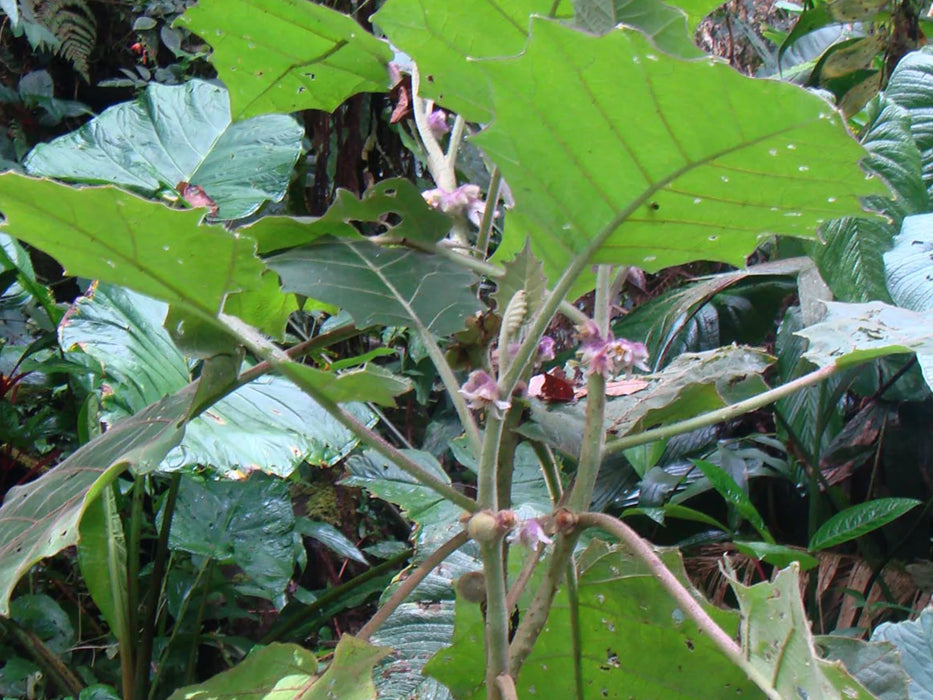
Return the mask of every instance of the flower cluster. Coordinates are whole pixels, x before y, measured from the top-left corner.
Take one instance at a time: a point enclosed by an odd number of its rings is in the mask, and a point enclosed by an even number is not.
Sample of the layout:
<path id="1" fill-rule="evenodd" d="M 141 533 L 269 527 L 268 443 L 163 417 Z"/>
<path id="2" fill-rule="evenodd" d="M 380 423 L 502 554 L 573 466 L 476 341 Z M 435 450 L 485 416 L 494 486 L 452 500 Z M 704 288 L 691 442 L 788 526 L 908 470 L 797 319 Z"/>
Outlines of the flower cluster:
<path id="1" fill-rule="evenodd" d="M 433 208 L 452 215 L 465 215 L 474 225 L 479 226 L 485 211 L 486 204 L 481 198 L 481 189 L 475 184 L 464 184 L 449 192 L 441 188 L 437 188 L 425 191 L 422 195 L 426 202 Z"/>
<path id="2" fill-rule="evenodd" d="M 482 409 L 491 405 L 500 410 L 506 410 L 511 406 L 510 402 L 499 398 L 499 388 L 495 380 L 484 370 L 476 370 L 471 373 L 467 381 L 458 392 L 468 401 L 468 406 L 473 409 Z"/>
<path id="3" fill-rule="evenodd" d="M 647 364 L 648 354 L 646 346 L 642 343 L 630 341 L 623 338 L 616 340 L 610 330 L 606 337 L 602 336 L 595 322 L 588 319 L 578 334 L 581 340 L 580 354 L 582 362 L 587 366 L 587 375 L 599 373 L 608 378 L 613 377 L 623 370 L 628 374 L 635 367 L 647 372 L 651 370 Z"/>

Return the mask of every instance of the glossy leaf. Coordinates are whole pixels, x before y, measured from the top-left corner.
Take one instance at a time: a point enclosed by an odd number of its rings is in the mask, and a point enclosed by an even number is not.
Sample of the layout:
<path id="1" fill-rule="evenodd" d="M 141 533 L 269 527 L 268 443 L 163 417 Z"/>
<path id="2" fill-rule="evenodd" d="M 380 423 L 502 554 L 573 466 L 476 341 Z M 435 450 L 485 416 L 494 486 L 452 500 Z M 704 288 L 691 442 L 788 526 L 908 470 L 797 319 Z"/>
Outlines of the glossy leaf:
<path id="1" fill-rule="evenodd" d="M 796 332 L 809 340 L 809 348 L 804 357 L 821 366 L 832 365 L 843 367 L 859 364 L 871 359 L 899 353 L 915 353 L 927 384 L 933 387 L 933 310 L 920 313 L 878 302 L 851 304 L 827 302 L 827 320 Z"/>
<path id="2" fill-rule="evenodd" d="M 347 98 L 359 92 L 386 90 L 388 81 L 386 66 L 393 56 L 389 46 L 368 33 L 353 19 L 325 6 L 296 0 L 280 0 L 272 6 L 252 0 L 203 0 L 177 19 L 177 23 L 199 35 L 213 47 L 211 61 L 230 92 L 234 118 L 239 119 L 269 112 L 289 113 L 306 109 L 334 110 Z"/>
<path id="3" fill-rule="evenodd" d="M 758 560 L 779 568 L 784 568 L 796 561 L 802 571 L 806 571 L 819 566 L 819 560 L 800 549 L 788 546 L 767 542 L 733 541 L 733 545 L 739 551 Z"/>
<path id="4" fill-rule="evenodd" d="M 898 648 L 889 642 L 868 641 L 836 635 L 822 635 L 815 638 L 824 658 L 841 661 L 851 675 L 869 690 L 877 700 L 903 700 L 911 696 L 908 690 L 909 679 L 905 671 Z"/>
<path id="5" fill-rule="evenodd" d="M 880 528 L 903 515 L 921 503 L 921 501 L 907 498 L 882 498 L 851 506 L 831 517 L 812 535 L 808 547 L 810 551 L 820 551 L 858 538 L 867 533 Z"/>
<path id="6" fill-rule="evenodd" d="M 364 556 L 350 540 L 332 525 L 324 522 L 313 521 L 307 518 L 300 517 L 295 520 L 295 529 L 298 533 L 311 537 L 327 547 L 332 551 L 342 557 L 367 565 L 368 563 Z"/>
<path id="7" fill-rule="evenodd" d="M 722 468 L 715 464 L 702 460 L 693 460 L 695 464 L 725 500 L 738 511 L 741 516 L 751 524 L 762 538 L 769 544 L 775 544 L 774 539 L 771 535 L 763 519 L 747 495 L 730 475 Z"/>
<path id="8" fill-rule="evenodd" d="M 928 190 L 933 186 L 933 100 L 926 86 L 933 75 L 933 53 L 927 47 L 904 56 L 898 63 L 885 90 L 885 97 L 907 110 L 911 120 L 911 131 L 921 155 L 924 182 Z"/>
<path id="9" fill-rule="evenodd" d="M 81 127 L 48 143 L 38 144 L 23 163 L 29 174 L 85 183 L 112 184 L 152 196 L 175 189 L 182 182 L 200 186 L 219 208 L 215 215 L 222 219 L 242 218 L 254 212 L 266 201 L 278 201 L 285 195 L 293 167 L 301 151 L 303 130 L 290 115 L 264 115 L 245 121 L 231 122 L 228 92 L 221 86 L 201 80 L 192 80 L 177 87 L 152 83 L 137 101 L 117 104 Z"/>
<path id="10" fill-rule="evenodd" d="M 458 265 L 443 258 L 401 248 L 384 248 L 366 240 L 329 239 L 316 245 L 296 249 L 270 257 L 266 263 L 282 277 L 284 289 L 337 305 L 352 315 L 358 327 L 373 325 L 405 326 L 420 325 L 436 336 L 445 336 L 463 329 L 466 318 L 481 308 L 471 287 L 476 281 L 475 276 Z"/>
<path id="11" fill-rule="evenodd" d="M 158 203 L 150 202 L 111 187 L 77 189 L 56 183 L 7 173 L 0 176 L 0 209 L 6 217 L 4 231 L 54 256 L 70 274 L 119 284 L 164 301 L 186 305 L 212 316 L 219 312 L 228 293 L 258 289 L 264 266 L 254 255 L 254 242 L 249 238 L 210 226 L 198 226 L 204 213 L 196 211 L 173 211 Z"/>
<path id="12" fill-rule="evenodd" d="M 739 602 L 743 618 L 742 645 L 747 657 L 763 676 L 771 679 L 774 687 L 781 698 L 802 697 L 847 700 L 870 700 L 873 696 L 846 672 L 841 663 L 821 659 L 816 651 L 809 624 L 800 595 L 798 566 L 794 564 L 778 572 L 773 582 L 764 582 L 751 586 L 744 586 L 732 576 L 729 582 Z"/>
<path id="13" fill-rule="evenodd" d="M 0 615 L 8 616 L 10 595 L 18 580 L 37 562 L 75 544 L 78 539 L 78 525 L 87 504 L 129 466 L 142 471 L 150 470 L 158 465 L 166 453 L 180 441 L 183 435 L 182 423 L 194 395 L 191 389 L 167 397 L 138 414 L 115 423 L 110 429 L 75 452 L 67 459 L 34 481 L 9 489 L 0 512 L 0 559 L 5 563 L 0 569 Z"/>
<path id="14" fill-rule="evenodd" d="M 930 280 L 933 275 L 933 213 L 919 216 L 912 216 L 905 219 L 900 233 L 895 237 L 893 248 L 884 254 L 884 264 L 887 277 L 887 285 L 894 302 L 899 306 L 918 312 L 927 312 L 933 310 L 933 285 Z"/>
<path id="15" fill-rule="evenodd" d="M 905 670 L 909 677 L 910 699 L 925 700 L 933 696 L 933 609 L 927 608 L 916 619 L 895 623 L 886 622 L 878 626 L 871 635 L 871 642 L 882 641 L 889 642 L 897 647 Z"/>
<path id="16" fill-rule="evenodd" d="M 569 640 L 573 635 L 567 592 L 563 585 L 558 591 L 545 627 L 516 682 L 519 697 L 577 698 L 574 681 L 576 671 L 581 675 L 588 697 L 673 698 L 715 698 L 743 694 L 758 698 L 756 688 L 695 626 L 639 561 L 632 559 L 624 549 L 594 542 L 582 556 L 578 585 L 581 655 L 575 660 Z M 484 664 L 482 660 L 483 619 L 478 605 L 458 599 L 454 645 L 437 654 L 425 670 L 448 686 L 457 698 L 486 697 L 482 685 Z M 740 624 L 736 615 L 703 602 L 704 607 L 719 624 L 732 633 Z M 682 581 L 687 581 L 677 553 L 667 552 L 663 557 Z"/>
<path id="17" fill-rule="evenodd" d="M 849 136 L 841 119 L 819 98 L 786 83 L 748 79 L 715 60 L 684 62 L 662 55 L 636 31 L 617 31 L 601 37 L 588 36 L 545 20 L 533 20 L 532 38 L 520 59 L 490 62 L 485 68 L 493 90 L 495 121 L 474 139 L 499 165 L 518 203 L 508 220 L 499 258 L 510 256 L 530 234 L 534 253 L 541 258 L 552 282 L 575 256 L 593 250 L 592 262 L 635 265 L 650 271 L 698 259 L 719 260 L 739 266 L 763 236 L 776 233 L 813 238 L 821 222 L 861 209 L 856 195 L 882 192 L 880 183 L 867 182 L 855 163 L 865 153 Z M 707 106 L 699 116 L 694 107 L 700 100 Z M 766 103 L 775 107 L 763 115 L 759 106 Z M 624 90 L 606 89 L 607 85 L 625 85 Z M 546 150 L 540 144 L 560 144 Z M 705 100 L 712 93 L 721 99 Z"/>
<path id="18" fill-rule="evenodd" d="M 169 547 L 212 559 L 221 564 L 236 564 L 248 578 L 239 585 L 243 589 L 271 600 L 282 593 L 291 579 L 295 564 L 294 514 L 287 484 L 283 481 L 260 474 L 254 474 L 244 481 L 216 480 L 198 480 L 187 475 L 181 480 L 169 537 Z"/>

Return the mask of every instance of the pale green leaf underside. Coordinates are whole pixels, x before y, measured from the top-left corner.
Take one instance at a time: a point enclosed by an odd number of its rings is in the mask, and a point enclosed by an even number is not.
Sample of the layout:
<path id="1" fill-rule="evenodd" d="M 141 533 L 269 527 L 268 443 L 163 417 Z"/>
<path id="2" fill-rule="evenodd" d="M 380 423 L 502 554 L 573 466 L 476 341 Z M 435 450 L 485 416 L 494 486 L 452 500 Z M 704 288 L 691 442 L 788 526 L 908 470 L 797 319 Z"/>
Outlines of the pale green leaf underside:
<path id="1" fill-rule="evenodd" d="M 177 86 L 151 84 L 138 100 L 113 106 L 77 130 L 46 144 L 38 144 L 23 164 L 30 174 L 80 182 L 112 184 L 153 195 L 161 191 L 172 190 L 182 181 L 201 186 L 220 208 L 216 216 L 222 219 L 240 218 L 253 213 L 266 201 L 277 201 L 285 195 L 292 169 L 300 153 L 303 130 L 292 117 L 284 115 L 265 115 L 232 124 L 228 93 L 223 87 L 199 79 Z"/>
<path id="2" fill-rule="evenodd" d="M 220 311 L 226 295 L 231 292 L 257 290 L 264 267 L 254 253 L 255 243 L 249 238 L 228 232 L 219 227 L 198 226 L 204 212 L 172 210 L 109 186 L 79 189 L 52 182 L 7 173 L 0 176 L 0 209 L 6 217 L 5 231 L 51 255 L 64 266 L 68 274 L 109 281 L 171 303 L 178 303 L 213 316 Z"/>
<path id="3" fill-rule="evenodd" d="M 778 233 L 812 238 L 823 221 L 860 210 L 857 196 L 883 191 L 880 183 L 867 182 L 856 164 L 865 151 L 847 134 L 842 120 L 824 100 L 790 84 L 746 78 L 713 58 L 684 62 L 663 55 L 635 31 L 617 31 L 595 38 L 546 20 L 532 21 L 532 36 L 522 57 L 484 64 L 494 97 L 495 120 L 475 140 L 498 163 L 518 203 L 508 219 L 504 241 L 497 254 L 501 260 L 512 255 L 530 233 L 534 252 L 543 260 L 549 279 L 554 280 L 574 257 L 595 246 L 594 262 L 632 264 L 651 271 L 697 259 L 720 260 L 741 266 L 762 236 Z"/>
<path id="4" fill-rule="evenodd" d="M 467 317 L 479 310 L 480 306 L 471 287 L 476 280 L 473 274 L 444 258 L 429 256 L 409 249 L 381 247 L 367 240 L 334 239 L 270 257 L 266 262 L 282 277 L 284 290 L 301 294 L 341 307 L 351 314 L 360 328 L 375 324 L 394 326 L 420 325 L 436 335 L 444 336 L 461 330 Z"/>
<path id="5" fill-rule="evenodd" d="M 933 311 L 917 312 L 879 302 L 852 304 L 826 302 L 828 314 L 824 321 L 796 332 L 810 341 L 804 357 L 820 366 L 833 365 L 844 367 L 892 354 L 915 353 L 927 384 L 933 387 Z"/>
<path id="6" fill-rule="evenodd" d="M 306 109 L 332 111 L 350 96 L 359 92 L 386 90 L 388 80 L 386 68 L 393 55 L 389 46 L 367 32 L 353 19 L 322 5 L 298 0 L 278 0 L 272 3 L 261 0 L 202 0 L 176 21 L 199 35 L 213 47 L 211 60 L 230 92 L 234 118 L 242 118 L 270 112 L 288 113 Z"/>
<path id="7" fill-rule="evenodd" d="M 872 634 L 871 641 L 888 641 L 898 648 L 904 669 L 910 677 L 910 686 L 920 699 L 929 698 L 933 693 L 933 608 L 928 607 L 917 619 L 895 623 L 882 623 Z"/>
<path id="8" fill-rule="evenodd" d="M 895 303 L 900 306 L 919 312 L 927 312 L 933 310 L 933 233 L 933 213 L 904 218 L 901 231 L 894 239 L 892 249 L 884 254 L 884 263 L 887 287 Z"/>
<path id="9" fill-rule="evenodd" d="M 10 489 L 0 510 L 0 580 L 0 616 L 9 616 L 9 598 L 18 580 L 37 562 L 75 544 L 78 538 L 78 525 L 85 506 L 103 486 L 117 476 L 128 464 L 147 469 L 156 466 L 167 452 L 182 439 L 183 431 L 181 424 L 194 396 L 193 389 L 170 396 L 138 414 L 117 423 L 109 430 L 81 448 L 60 464 L 31 483 Z"/>

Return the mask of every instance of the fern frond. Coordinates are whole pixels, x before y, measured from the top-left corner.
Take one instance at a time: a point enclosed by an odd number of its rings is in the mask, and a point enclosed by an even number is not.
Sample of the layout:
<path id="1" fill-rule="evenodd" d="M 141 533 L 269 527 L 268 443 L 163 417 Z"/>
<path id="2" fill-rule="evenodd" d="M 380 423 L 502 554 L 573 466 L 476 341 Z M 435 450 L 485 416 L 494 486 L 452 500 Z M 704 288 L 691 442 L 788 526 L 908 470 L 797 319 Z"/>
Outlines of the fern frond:
<path id="1" fill-rule="evenodd" d="M 72 64 L 75 69 L 86 81 L 90 83 L 88 59 L 97 39 L 97 21 L 86 0 L 20 0 L 25 15 L 31 15 L 53 35 L 58 42 L 57 52 Z"/>

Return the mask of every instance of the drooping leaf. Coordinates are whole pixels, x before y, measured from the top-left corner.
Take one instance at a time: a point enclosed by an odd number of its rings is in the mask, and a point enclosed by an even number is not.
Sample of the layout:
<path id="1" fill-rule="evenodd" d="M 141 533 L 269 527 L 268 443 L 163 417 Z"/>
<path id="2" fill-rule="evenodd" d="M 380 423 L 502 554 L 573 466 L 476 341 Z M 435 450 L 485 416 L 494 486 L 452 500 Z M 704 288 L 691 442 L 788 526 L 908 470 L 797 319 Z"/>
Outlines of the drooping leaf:
<path id="1" fill-rule="evenodd" d="M 302 461 L 329 465 L 344 457 L 357 443 L 351 433 L 288 380 L 266 374 L 226 396 L 190 423 L 181 444 L 167 455 L 161 468 L 171 470 L 194 464 L 209 465 L 223 473 L 260 470 L 286 477 Z M 133 413 L 166 394 L 182 389 L 190 380 L 188 363 L 163 326 L 168 307 L 162 303 L 110 285 L 99 284 L 90 296 L 80 298 L 60 328 L 60 345 L 66 350 L 77 348 L 97 360 L 104 370 L 103 378 L 114 391 L 102 398 L 111 418 Z M 375 422 L 375 416 L 361 404 L 349 404 L 349 410 L 368 426 Z M 338 377 L 327 374 L 328 379 L 339 383 Z M 348 386 L 344 393 L 352 396 Z"/>
<path id="2" fill-rule="evenodd" d="M 86 505 L 107 485 L 129 466 L 145 471 L 156 467 L 168 451 L 180 441 L 183 435 L 182 421 L 195 394 L 190 389 L 167 397 L 136 415 L 118 422 L 107 431 L 81 448 L 64 461 L 34 481 L 9 490 L 0 511 L 0 559 L 5 563 L 0 569 L 0 615 L 9 615 L 9 598 L 18 580 L 37 562 L 75 544 L 78 538 L 78 525 Z"/>
<path id="3" fill-rule="evenodd" d="M 32 179 L 12 173 L 0 174 L 0 209 L 6 218 L 4 228 L 8 233 L 50 254 L 64 266 L 69 274 L 112 282 L 170 303 L 181 303 L 212 316 L 220 311 L 227 293 L 253 290 L 259 287 L 264 265 L 253 255 L 254 241 L 216 226 L 198 226 L 203 213 L 195 211 L 173 211 L 158 203 L 150 202 L 111 187 L 77 189 L 49 181 Z"/>
<path id="4" fill-rule="evenodd" d="M 705 55 L 693 44 L 691 33 L 688 29 L 688 19 L 685 12 L 676 7 L 679 3 L 675 2 L 671 5 L 651 0 L 574 0 L 574 21 L 581 28 L 596 34 L 605 34 L 621 24 L 636 28 L 644 32 L 658 48 L 674 56 L 685 58 L 695 58 Z"/>
<path id="5" fill-rule="evenodd" d="M 280 366 L 280 372 L 301 386 L 303 382 L 314 387 L 332 401 L 339 403 L 349 403 L 363 401 L 369 401 L 383 406 L 394 407 L 396 397 L 411 390 L 412 386 L 411 381 L 405 377 L 393 374 L 380 366 L 371 364 L 356 370 L 345 372 L 339 375 L 292 362 Z M 372 415 L 365 411 L 363 415 Z"/>
<path id="6" fill-rule="evenodd" d="M 787 568 L 779 571 L 773 582 L 764 582 L 747 587 L 730 575 L 729 582 L 739 602 L 743 620 L 742 645 L 747 657 L 764 677 L 770 678 L 780 697 L 802 697 L 847 700 L 869 700 L 874 696 L 849 675 L 841 663 L 824 660 L 817 654 L 807 618 L 800 595 L 798 566 L 793 564 Z"/>
<path id="7" fill-rule="evenodd" d="M 724 469 L 717 465 L 704 460 L 694 460 L 694 464 L 698 467 L 713 486 L 727 502 L 739 512 L 741 516 L 751 524 L 762 538 L 769 544 L 773 545 L 775 542 L 759 512 L 752 503 L 748 495 Z"/>
<path id="8" fill-rule="evenodd" d="M 884 622 L 873 631 L 871 638 L 872 642 L 882 641 L 892 643 L 899 651 L 903 666 L 909 677 L 909 691 L 911 700 L 927 700 L 933 696 L 933 608 L 928 608 L 922 611 L 917 619 L 896 623 Z"/>
<path id="9" fill-rule="evenodd" d="M 911 697 L 908 691 L 908 678 L 897 647 L 888 642 L 867 642 L 863 640 L 834 635 L 822 635 L 815 638 L 816 643 L 822 652 L 824 658 L 841 661 L 849 673 L 854 677 L 879 700 L 902 700 Z"/>
<path id="10" fill-rule="evenodd" d="M 258 473 L 243 481 L 220 481 L 198 480 L 189 476 L 182 476 L 169 537 L 169 547 L 213 559 L 222 564 L 236 564 L 247 575 L 247 582 L 240 584 L 241 589 L 272 599 L 283 592 L 292 575 L 295 564 L 294 515 L 287 485 L 284 481 Z"/>
<path id="11" fill-rule="evenodd" d="M 797 562 L 803 572 L 819 566 L 819 560 L 800 549 L 793 547 L 766 542 L 736 541 L 732 543 L 738 551 L 779 568 L 787 567 L 793 562 Z"/>
<path id="12" fill-rule="evenodd" d="M 582 556 L 578 587 L 581 656 L 575 660 L 569 641 L 573 636 L 567 591 L 563 585 L 558 591 L 544 629 L 516 682 L 519 697 L 576 698 L 575 673 L 580 672 L 587 697 L 666 698 L 707 698 L 731 696 L 740 693 L 746 697 L 760 697 L 756 688 L 695 626 L 639 561 L 633 559 L 621 548 L 594 542 Z M 483 697 L 483 619 L 478 605 L 457 599 L 455 643 L 435 656 L 425 670 L 449 687 L 457 698 Z M 703 603 L 704 607 L 722 627 L 731 631 L 739 627 L 737 615 Z M 687 581 L 677 554 L 669 551 L 663 556 L 682 581 Z"/>
<path id="13" fill-rule="evenodd" d="M 867 533 L 880 528 L 898 518 L 922 503 L 916 499 L 902 498 L 882 498 L 851 506 L 831 517 L 814 533 L 810 540 L 808 549 L 815 552 L 835 546 L 842 543 L 856 539 Z"/>
<path id="14" fill-rule="evenodd" d="M 896 305 L 918 312 L 925 312 L 933 310 L 933 284 L 930 279 L 933 274 L 933 213 L 905 218 L 900 232 L 894 239 L 894 244 L 891 250 L 884 254 L 884 264 L 887 280 L 887 287 Z"/>
<path id="15" fill-rule="evenodd" d="M 325 6 L 296 0 L 281 0 L 272 6 L 247 0 L 202 0 L 178 18 L 177 23 L 199 35 L 213 47 L 211 61 L 230 92 L 234 118 L 239 119 L 269 112 L 288 113 L 306 109 L 334 110 L 347 98 L 359 92 L 386 90 L 388 86 L 386 67 L 393 55 L 389 46 L 366 31 L 353 19 Z"/>
<path id="16" fill-rule="evenodd" d="M 339 556 L 356 561 L 368 566 L 367 560 L 355 545 L 342 533 L 329 523 L 314 521 L 300 516 L 295 522 L 295 529 L 298 533 L 311 537 L 323 544 Z"/>
<path id="17" fill-rule="evenodd" d="M 556 280 L 575 256 L 592 251 L 592 262 L 636 265 L 650 271 L 696 259 L 719 260 L 740 266 L 762 236 L 778 233 L 813 238 L 819 223 L 860 209 L 856 195 L 882 191 L 880 183 L 867 182 L 855 163 L 865 152 L 849 136 L 842 121 L 822 99 L 788 84 L 748 79 L 716 60 L 682 61 L 661 54 L 636 31 L 616 31 L 601 37 L 588 36 L 536 18 L 528 46 L 519 59 L 488 62 L 484 67 L 493 91 L 495 121 L 474 139 L 499 165 L 518 203 L 509 216 L 499 258 L 509 257 L 531 235 L 533 252 L 542 259 L 549 280 Z M 697 115 L 694 105 L 710 93 L 722 96 Z M 775 106 L 764 116 L 759 108 L 763 102 Z M 609 85 L 625 84 L 625 90 L 604 89 Z M 561 146 L 544 149 L 542 143 Z"/>
<path id="18" fill-rule="evenodd" d="M 152 83 L 137 101 L 117 104 L 83 126 L 51 142 L 37 145 L 24 162 L 28 174 L 85 183 L 112 184 L 153 196 L 161 192 L 174 191 L 180 182 L 199 187 L 220 210 L 214 213 L 221 219 L 242 218 L 254 212 L 266 201 L 279 201 L 285 194 L 293 167 L 301 151 L 302 129 L 290 115 L 264 115 L 246 121 L 232 122 L 227 91 L 217 84 L 195 79 L 176 87 Z M 188 200 L 193 208 L 205 204 Z"/>
<path id="19" fill-rule="evenodd" d="M 933 386 L 933 311 L 916 312 L 878 302 L 855 304 L 827 302 L 827 320 L 798 331 L 797 334 L 809 339 L 809 348 L 804 357 L 820 366 L 834 365 L 838 367 L 852 366 L 874 358 L 903 353 L 915 353 L 927 385 Z"/>
<path id="20" fill-rule="evenodd" d="M 445 336 L 463 329 L 466 318 L 480 309 L 480 305 L 471 289 L 476 280 L 473 274 L 454 263 L 443 258 L 401 248 L 384 248 L 366 240 L 330 239 L 318 244 L 292 250 L 270 257 L 266 262 L 282 277 L 284 289 L 340 306 L 351 314 L 359 328 L 376 324 L 395 326 L 421 326 L 436 336 Z"/>

